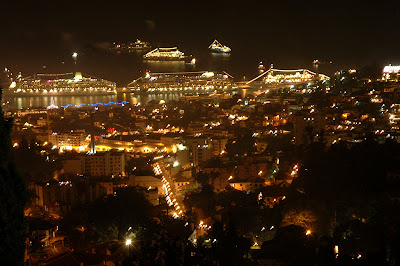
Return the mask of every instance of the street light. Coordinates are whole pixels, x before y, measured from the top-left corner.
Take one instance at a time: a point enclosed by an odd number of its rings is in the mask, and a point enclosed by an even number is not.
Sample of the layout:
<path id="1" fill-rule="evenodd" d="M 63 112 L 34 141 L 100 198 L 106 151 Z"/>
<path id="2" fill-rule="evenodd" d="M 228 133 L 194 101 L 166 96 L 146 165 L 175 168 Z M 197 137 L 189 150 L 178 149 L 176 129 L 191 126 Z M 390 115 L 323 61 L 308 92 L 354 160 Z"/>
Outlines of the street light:
<path id="1" fill-rule="evenodd" d="M 132 240 L 130 239 L 126 239 L 125 245 L 128 246 L 130 246 L 132 244 Z"/>

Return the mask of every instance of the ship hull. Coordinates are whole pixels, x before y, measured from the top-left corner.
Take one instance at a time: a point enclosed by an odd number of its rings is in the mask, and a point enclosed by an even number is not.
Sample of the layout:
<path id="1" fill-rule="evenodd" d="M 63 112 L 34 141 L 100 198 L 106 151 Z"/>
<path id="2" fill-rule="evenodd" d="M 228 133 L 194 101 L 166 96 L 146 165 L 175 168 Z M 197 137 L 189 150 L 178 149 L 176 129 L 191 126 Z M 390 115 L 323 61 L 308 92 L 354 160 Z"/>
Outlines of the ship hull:
<path id="1" fill-rule="evenodd" d="M 224 54 L 229 53 L 231 52 L 230 48 L 229 50 L 223 50 L 219 48 L 210 48 L 210 51 L 214 53 L 222 53 Z"/>
<path id="2" fill-rule="evenodd" d="M 165 57 L 145 57 L 142 59 L 152 61 L 185 61 L 189 59 L 189 57 L 181 57 L 177 58 Z"/>

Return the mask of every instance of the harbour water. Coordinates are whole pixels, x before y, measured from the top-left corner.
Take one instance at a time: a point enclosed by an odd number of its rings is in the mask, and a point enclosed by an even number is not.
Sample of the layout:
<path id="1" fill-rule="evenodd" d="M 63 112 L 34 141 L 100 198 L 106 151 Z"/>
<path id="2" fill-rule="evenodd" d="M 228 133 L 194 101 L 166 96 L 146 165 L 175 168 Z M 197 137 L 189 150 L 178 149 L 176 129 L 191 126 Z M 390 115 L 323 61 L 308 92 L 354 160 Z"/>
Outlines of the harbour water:
<path id="1" fill-rule="evenodd" d="M 98 103 L 102 103 L 103 104 L 113 102 L 120 102 L 125 101 L 129 104 L 145 104 L 153 100 L 159 101 L 162 100 L 169 101 L 174 100 L 178 100 L 184 95 L 180 93 L 152 94 L 139 94 L 139 95 L 128 93 L 119 93 L 115 95 L 105 95 L 83 96 L 31 96 L 22 97 L 18 96 L 3 96 L 3 108 L 6 110 L 11 110 L 31 108 L 45 108 L 51 105 L 53 97 L 55 106 L 77 105 L 86 104 L 86 105 Z"/>
<path id="2" fill-rule="evenodd" d="M 210 71 L 225 71 L 233 76 L 235 81 L 249 80 L 259 74 L 257 67 L 262 58 L 249 52 L 245 54 L 233 50 L 231 54 L 221 54 L 211 53 L 206 49 L 202 51 L 193 52 L 196 58 L 196 65 L 188 64 L 182 61 L 151 61 L 143 60 L 142 56 L 144 52 L 125 54 L 114 54 L 97 51 L 90 51 L 79 54 L 76 66 L 71 59 L 55 60 L 45 66 L 41 67 L 39 65 L 34 69 L 35 73 L 63 73 L 75 71 L 80 71 L 84 76 L 88 75 L 116 82 L 118 87 L 125 87 L 133 80 L 143 75 L 146 71 L 157 72 Z M 53 96 L 54 100 L 54 104 L 58 106 L 88 104 L 126 101 L 133 104 L 140 103 L 144 104 L 152 100 L 178 100 L 183 95 L 180 93 L 135 95 L 128 93 L 118 93 L 118 95 L 97 95 L 75 96 Z M 3 95 L 3 109 L 45 108 L 50 105 L 52 100 L 50 96 L 45 95 L 31 96 L 9 96 Z M 35 74 L 27 71 L 21 73 L 24 76 Z M 20 71 L 16 66 L 12 70 L 15 72 Z M 270 62 L 270 60 L 264 62 Z"/>
<path id="3" fill-rule="evenodd" d="M 188 64 L 182 61 L 150 61 L 142 59 L 143 52 L 127 54 L 115 54 L 95 52 L 82 54 L 76 66 L 66 62 L 62 64 L 56 64 L 40 69 L 40 73 L 58 73 L 71 72 L 71 69 L 82 71 L 83 75 L 90 75 L 108 80 L 117 82 L 117 87 L 124 87 L 133 80 L 143 75 L 144 71 L 159 72 L 176 72 L 205 70 L 214 71 L 226 71 L 229 73 L 232 67 L 231 55 L 207 53 L 202 54 L 196 65 Z M 126 101 L 132 104 L 140 103 L 144 104 L 152 100 L 177 100 L 184 94 L 180 93 L 150 94 L 143 94 L 119 93 L 115 95 L 84 95 L 73 96 L 59 95 L 17 96 L 3 95 L 3 109 L 45 108 L 51 104 L 53 98 L 55 106 L 59 106 L 87 104 L 117 102 Z"/>

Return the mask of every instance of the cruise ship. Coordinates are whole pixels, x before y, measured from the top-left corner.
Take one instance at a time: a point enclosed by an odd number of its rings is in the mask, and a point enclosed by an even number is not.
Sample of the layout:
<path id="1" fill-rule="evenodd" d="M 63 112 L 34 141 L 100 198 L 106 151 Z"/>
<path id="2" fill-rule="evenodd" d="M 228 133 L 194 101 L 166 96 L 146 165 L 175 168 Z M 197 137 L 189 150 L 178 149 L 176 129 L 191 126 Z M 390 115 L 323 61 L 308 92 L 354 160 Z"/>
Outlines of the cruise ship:
<path id="1" fill-rule="evenodd" d="M 4 90 L 6 94 L 25 96 L 37 95 L 92 95 L 115 94 L 117 93 L 116 87 L 116 83 L 102 79 L 93 77 L 83 77 L 80 71 L 75 73 L 49 74 L 37 74 L 33 77 L 21 77 L 11 83 L 8 90 Z"/>
<path id="2" fill-rule="evenodd" d="M 113 52 L 120 53 L 129 53 L 136 52 L 138 51 L 151 49 L 151 46 L 149 42 L 142 41 L 138 39 L 133 43 L 113 43 L 113 47 L 112 47 L 109 49 Z"/>
<path id="3" fill-rule="evenodd" d="M 143 56 L 143 58 L 148 60 L 177 61 L 187 60 L 191 58 L 187 57 L 183 52 L 179 51 L 177 47 L 172 47 L 170 48 L 157 48 L 147 53 Z"/>
<path id="4" fill-rule="evenodd" d="M 131 82 L 128 86 L 129 90 L 134 93 L 174 93 L 178 92 L 187 93 L 199 93 L 206 94 L 235 89 L 236 87 L 232 76 L 225 72 L 198 71 L 200 72 L 188 72 L 166 73 L 156 73 L 148 72 L 143 76 Z"/>
<path id="5" fill-rule="evenodd" d="M 245 86 L 251 86 L 259 88 L 265 87 L 268 88 L 281 88 L 288 87 L 293 88 L 298 85 L 302 85 L 306 87 L 311 87 L 320 82 L 324 83 L 329 81 L 330 77 L 326 75 L 318 73 L 313 72 L 307 69 L 293 69 L 285 70 L 273 68 L 272 64 L 271 67 L 266 71 L 249 81 L 245 82 Z"/>
<path id="6" fill-rule="evenodd" d="M 215 39 L 211 45 L 210 44 L 209 48 L 212 52 L 221 53 L 229 53 L 231 52 L 231 48 L 227 47 L 228 46 L 223 45 Z"/>

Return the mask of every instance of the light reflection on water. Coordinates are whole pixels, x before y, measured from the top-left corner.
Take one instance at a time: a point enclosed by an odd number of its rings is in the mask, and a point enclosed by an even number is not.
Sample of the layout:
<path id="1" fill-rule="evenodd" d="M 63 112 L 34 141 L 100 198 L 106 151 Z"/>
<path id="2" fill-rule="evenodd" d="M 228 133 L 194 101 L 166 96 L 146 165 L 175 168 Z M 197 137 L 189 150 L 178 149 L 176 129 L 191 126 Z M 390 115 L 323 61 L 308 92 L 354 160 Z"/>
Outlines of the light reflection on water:
<path id="1" fill-rule="evenodd" d="M 7 111 L 10 110 L 33 108 L 45 108 L 51 105 L 52 100 L 51 98 L 53 97 L 55 105 L 60 107 L 70 104 L 74 106 L 84 103 L 87 105 L 98 103 L 120 102 L 124 101 L 128 102 L 128 105 L 145 104 L 151 101 L 156 101 L 165 100 L 166 102 L 174 100 L 176 101 L 186 95 L 196 95 L 196 93 L 176 93 L 142 94 L 133 94 L 129 93 L 119 93 L 116 95 L 103 95 L 81 96 L 27 96 L 23 97 L 13 96 L 3 96 L 3 109 Z M 245 89 L 234 93 L 238 93 L 243 97 L 248 96 L 249 92 Z"/>
<path id="2" fill-rule="evenodd" d="M 171 72 L 194 71 L 206 70 L 217 71 L 230 71 L 231 65 L 230 54 L 210 54 L 208 53 L 201 56 L 196 65 L 187 64 L 182 61 L 153 61 L 141 60 L 141 56 L 131 56 L 127 55 L 115 56 L 97 55 L 93 57 L 88 56 L 81 61 L 81 67 L 84 73 L 91 73 L 99 63 L 99 59 L 102 63 L 105 71 L 109 74 L 114 74 L 119 81 L 127 78 L 118 78 L 119 71 L 126 76 L 132 76 L 131 80 L 136 79 L 147 70 L 154 72 Z M 85 96 L 81 95 L 71 96 L 53 96 L 55 105 L 61 107 L 69 104 L 74 105 L 78 105 L 83 103 L 88 104 L 116 102 L 126 101 L 132 104 L 140 103 L 145 104 L 153 100 L 158 101 L 162 99 L 166 101 L 177 100 L 185 94 L 181 93 L 149 94 L 142 94 L 136 95 L 128 93 L 118 93 L 118 95 L 89 95 Z M 37 96 L 27 96 L 21 97 L 17 96 L 3 95 L 2 103 L 8 103 L 2 107 L 6 110 L 10 109 L 41 108 L 45 108 L 51 104 L 52 100 L 52 96 L 43 95 Z M 124 72 L 116 66 L 121 67 L 126 65 L 126 61 L 132 61 L 129 68 L 123 68 Z M 107 75 L 95 74 L 107 79 Z M 133 74 L 138 71 L 141 74 Z M 120 84 L 126 87 L 126 83 Z M 129 70 L 133 73 L 128 74 Z M 108 66 L 114 69 L 106 68 Z M 114 80 L 112 77 L 110 80 Z"/>
<path id="3" fill-rule="evenodd" d="M 116 95 L 104 95 L 82 96 L 53 96 L 54 100 L 54 104 L 59 107 L 69 105 L 67 104 L 78 105 L 84 103 L 87 105 L 89 104 L 102 103 L 117 102 L 126 101 L 130 104 L 145 104 L 153 100 L 158 101 L 163 99 L 164 101 L 178 100 L 185 94 L 181 93 L 153 94 L 140 94 L 136 95 L 129 93 L 120 93 Z M 5 103 L 4 109 L 10 109 L 41 108 L 45 108 L 50 105 L 52 100 L 52 96 L 27 96 L 23 97 L 13 96 L 4 96 L 2 102 Z"/>

